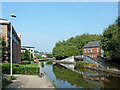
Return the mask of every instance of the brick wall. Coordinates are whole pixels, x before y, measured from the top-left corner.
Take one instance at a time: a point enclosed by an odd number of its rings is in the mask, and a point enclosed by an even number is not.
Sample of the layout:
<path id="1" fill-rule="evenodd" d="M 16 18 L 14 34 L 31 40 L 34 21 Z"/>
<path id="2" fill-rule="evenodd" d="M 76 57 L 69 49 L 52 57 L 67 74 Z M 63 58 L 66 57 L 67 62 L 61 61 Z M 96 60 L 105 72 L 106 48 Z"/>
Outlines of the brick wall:
<path id="1" fill-rule="evenodd" d="M 90 47 L 92 48 L 87 48 L 83 48 L 83 55 L 85 55 L 89 56 L 93 58 L 96 58 L 97 56 L 101 56 L 102 54 L 101 55 L 102 51 L 100 47 Z M 85 50 L 85 49 L 86 49 L 86 53 Z M 98 50 L 96 49 L 98 48 Z M 91 50 L 92 49 L 92 52 Z"/>
<path id="2" fill-rule="evenodd" d="M 17 63 L 21 61 L 21 40 L 21 36 L 19 37 L 20 39 L 20 40 L 16 39 L 18 40 L 18 46 L 17 44 L 13 39 L 12 41 L 12 56 L 13 60 L 12 58 L 13 62 L 13 63 Z M 10 38 L 7 34 L 8 30 L 10 29 L 9 25 L 3 25 L 3 35 L 1 35 L 5 38 L 7 50 L 8 56 L 7 55 L 8 60 L 6 61 L 10 62 Z M 16 37 L 18 37 L 18 35 L 15 33 L 14 33 Z M 14 31 L 14 30 L 13 29 L 13 31 Z M 8 45 L 8 43 L 9 43 L 9 44 Z"/>

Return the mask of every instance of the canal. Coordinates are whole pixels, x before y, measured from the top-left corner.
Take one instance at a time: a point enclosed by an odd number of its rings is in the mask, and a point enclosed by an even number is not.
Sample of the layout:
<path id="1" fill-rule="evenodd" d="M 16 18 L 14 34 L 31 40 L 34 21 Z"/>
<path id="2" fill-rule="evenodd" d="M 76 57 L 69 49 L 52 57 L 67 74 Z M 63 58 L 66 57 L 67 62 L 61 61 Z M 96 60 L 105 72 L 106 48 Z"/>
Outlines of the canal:
<path id="1" fill-rule="evenodd" d="M 115 76 L 110 75 L 107 73 L 99 72 L 95 71 L 82 68 L 78 69 L 76 69 L 75 70 L 74 65 L 69 64 L 67 65 L 61 64 L 63 65 L 57 64 L 45 64 L 44 68 L 43 68 L 45 72 L 48 76 L 48 77 L 52 83 L 55 83 L 56 88 L 119 88 L 120 90 L 120 84 L 119 86 L 120 81 L 120 78 L 119 78 Z M 69 68 L 71 69 L 68 69 Z"/>

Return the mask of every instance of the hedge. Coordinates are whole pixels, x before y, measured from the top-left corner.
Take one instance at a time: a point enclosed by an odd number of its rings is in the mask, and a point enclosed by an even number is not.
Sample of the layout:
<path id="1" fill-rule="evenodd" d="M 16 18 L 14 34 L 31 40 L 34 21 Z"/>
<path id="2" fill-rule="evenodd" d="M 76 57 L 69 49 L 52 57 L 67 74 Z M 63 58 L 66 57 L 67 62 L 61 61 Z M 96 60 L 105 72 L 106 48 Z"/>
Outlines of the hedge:
<path id="1" fill-rule="evenodd" d="M 25 65 L 26 64 L 30 64 L 30 61 L 26 60 L 22 61 L 21 60 L 21 64 Z"/>
<path id="2" fill-rule="evenodd" d="M 13 64 L 12 68 L 13 66 L 13 74 L 24 74 L 37 75 L 39 74 L 39 67 L 25 66 L 19 66 L 15 64 L 16 65 Z M 9 63 L 5 63 L 3 64 L 2 65 L 2 73 L 5 74 L 10 74 L 10 64 Z"/>

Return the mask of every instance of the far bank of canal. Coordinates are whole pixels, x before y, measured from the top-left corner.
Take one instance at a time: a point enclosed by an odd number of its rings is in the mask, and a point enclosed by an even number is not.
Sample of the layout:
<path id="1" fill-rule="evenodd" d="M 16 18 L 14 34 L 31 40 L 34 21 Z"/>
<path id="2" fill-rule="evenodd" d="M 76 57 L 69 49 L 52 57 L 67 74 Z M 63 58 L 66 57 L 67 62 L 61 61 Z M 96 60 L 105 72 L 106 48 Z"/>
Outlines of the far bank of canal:
<path id="1" fill-rule="evenodd" d="M 120 78 L 118 77 L 116 77 L 104 72 L 99 72 L 92 70 L 82 68 L 78 70 L 73 70 L 75 71 L 66 68 L 66 67 L 63 66 L 59 64 L 45 64 L 44 68 L 43 68 L 45 72 L 48 76 L 48 77 L 52 83 L 55 83 L 57 89 L 58 88 L 119 88 L 120 90 L 120 84 L 119 86 L 120 80 Z M 70 66 L 69 64 L 68 66 Z M 72 65 L 71 66 L 72 68 Z"/>

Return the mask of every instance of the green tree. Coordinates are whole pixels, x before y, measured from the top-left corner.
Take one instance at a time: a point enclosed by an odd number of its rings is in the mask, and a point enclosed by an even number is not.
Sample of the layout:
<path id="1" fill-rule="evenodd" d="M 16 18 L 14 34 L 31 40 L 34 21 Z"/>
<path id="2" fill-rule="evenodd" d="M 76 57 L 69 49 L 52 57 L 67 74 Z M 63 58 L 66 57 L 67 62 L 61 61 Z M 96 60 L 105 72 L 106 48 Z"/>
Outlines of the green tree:
<path id="1" fill-rule="evenodd" d="M 32 60 L 30 58 L 30 54 L 29 50 L 24 51 L 26 52 L 23 51 L 21 55 L 21 59 L 22 61 L 25 60 L 30 60 L 28 61 Z"/>
<path id="2" fill-rule="evenodd" d="M 47 58 L 52 58 L 52 54 L 47 54 Z"/>
<path id="3" fill-rule="evenodd" d="M 118 24 L 119 20 L 117 20 L 117 23 L 111 25 L 110 24 L 108 28 L 105 28 L 107 29 L 103 32 L 103 36 L 102 41 L 101 39 L 103 46 L 102 44 L 102 48 L 103 48 L 106 59 L 107 60 L 117 61 L 120 60 L 120 28 Z"/>
<path id="4" fill-rule="evenodd" d="M 30 60 L 30 54 L 29 50 L 26 50 L 25 53 L 25 60 Z"/>
<path id="5" fill-rule="evenodd" d="M 21 60 L 23 61 L 25 58 L 25 52 L 23 50 L 21 53 Z"/>
<path id="6" fill-rule="evenodd" d="M 4 37 L 0 40 L 2 40 L 2 61 L 5 61 L 7 56 L 6 50 L 7 51 L 6 43 Z"/>

